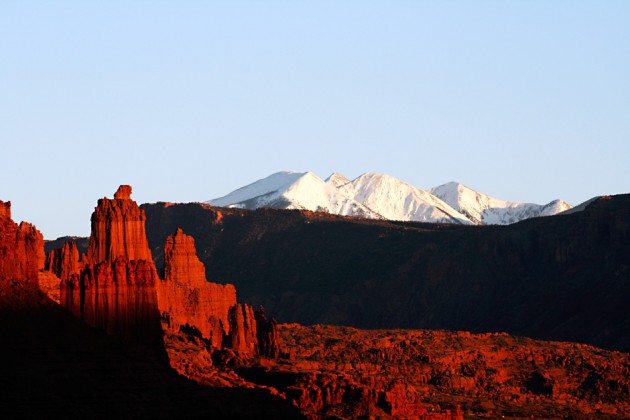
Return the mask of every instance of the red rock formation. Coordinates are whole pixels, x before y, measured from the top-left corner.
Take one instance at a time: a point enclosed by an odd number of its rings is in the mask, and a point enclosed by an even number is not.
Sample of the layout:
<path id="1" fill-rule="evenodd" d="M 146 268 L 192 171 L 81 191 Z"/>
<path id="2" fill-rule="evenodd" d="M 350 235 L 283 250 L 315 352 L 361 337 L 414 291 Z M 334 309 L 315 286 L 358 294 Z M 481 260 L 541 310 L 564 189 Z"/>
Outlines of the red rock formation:
<path id="1" fill-rule="evenodd" d="M 58 254 L 50 255 L 49 262 L 51 269 L 62 278 L 61 301 L 66 308 L 92 326 L 103 329 L 110 333 L 130 340 L 142 342 L 156 342 L 162 339 L 157 302 L 156 284 L 159 280 L 149 249 L 144 228 L 145 218 L 144 213 L 130 197 L 132 187 L 120 186 L 113 200 L 105 198 L 100 199 L 91 219 L 92 223 L 90 242 L 85 263 L 78 262 L 78 252 L 74 246 L 67 243 Z M 81 268 L 77 274 L 77 267 Z"/>
<path id="2" fill-rule="evenodd" d="M 472 334 L 464 332 L 397 330 L 359 330 L 352 328 L 317 325 L 309 327 L 285 324 L 278 327 L 282 347 L 292 356 L 275 365 L 270 361 L 253 373 L 243 370 L 242 376 L 255 382 L 276 387 L 305 412 L 351 417 L 384 415 L 399 418 L 462 418 L 463 411 L 472 416 L 495 418 L 506 416 L 546 418 L 587 418 L 591 417 L 626 418 L 630 415 L 630 354 L 603 350 L 580 344 L 539 341 L 502 334 Z"/>
<path id="3" fill-rule="evenodd" d="M 129 260 L 140 260 L 153 261 L 147 242 L 145 228 L 146 215 L 134 201 L 130 199 L 131 187 L 123 185 L 116 191 L 114 200 L 106 198 L 100 199 L 91 219 L 92 225 L 90 244 L 88 249 L 86 263 L 95 264 L 104 261 L 113 261 L 119 257 L 123 257 Z"/>
<path id="4" fill-rule="evenodd" d="M 55 249 L 48 253 L 46 260 L 45 269 L 53 273 L 63 281 L 70 280 L 73 275 L 78 275 L 83 267 L 79 260 L 79 254 L 78 249 L 74 241 L 68 241 L 61 248 Z"/>
<path id="5" fill-rule="evenodd" d="M 23 221 L 19 226 L 10 218 L 10 202 L 5 203 L 0 200 L 0 307 L 8 307 L 29 305 L 35 296 L 39 296 L 38 285 L 38 271 L 44 267 L 43 235 L 32 225 Z"/>
<path id="6" fill-rule="evenodd" d="M 257 337 L 256 322 L 253 309 L 249 305 L 243 304 L 238 304 L 230 308 L 229 315 L 230 330 L 226 338 L 226 347 L 230 348 L 242 356 L 254 356 L 257 352 Z"/>
<path id="7" fill-rule="evenodd" d="M 255 313 L 249 305 L 236 303 L 236 291 L 233 285 L 223 285 L 207 282 L 203 263 L 197 258 L 194 239 L 190 236 L 185 235 L 181 229 L 177 229 L 176 233 L 167 238 L 164 249 L 164 280 L 158 283 L 158 301 L 163 324 L 172 334 L 184 330 L 208 341 L 215 350 L 228 349 L 234 351 L 242 360 L 259 354 L 274 358 L 280 354 L 277 332 L 276 322 L 267 320 L 263 310 Z"/>
<path id="8" fill-rule="evenodd" d="M 129 200 L 132 193 L 132 187 L 128 185 L 121 185 L 115 193 L 114 195 L 114 199 L 119 200 L 117 199 L 125 200 Z"/>
<path id="9" fill-rule="evenodd" d="M 4 202 L 0 200 L 0 219 L 5 218 L 11 219 L 11 203 L 10 201 L 6 202 Z"/>
<path id="10" fill-rule="evenodd" d="M 77 282 L 73 281 L 76 277 L 66 282 L 67 288 L 63 303 L 67 309 L 90 325 L 105 330 L 110 334 L 119 336 L 130 341 L 143 342 L 158 342 L 161 336 L 155 286 L 158 279 L 153 262 L 142 260 L 129 261 L 124 258 L 119 258 L 113 262 L 105 261 L 95 265 L 88 264 L 81 272 Z"/>
<path id="11" fill-rule="evenodd" d="M 164 256 L 164 280 L 158 282 L 158 300 L 160 312 L 165 326 L 176 332 L 183 326 L 196 329 L 203 338 L 210 341 L 214 348 L 222 348 L 224 335 L 228 333 L 230 329 L 228 314 L 230 307 L 236 305 L 236 291 L 233 285 L 229 284 L 224 285 L 207 282 L 205 275 L 205 267 L 197 257 L 193 238 L 184 234 L 182 230 L 178 229 L 175 234 L 168 237 L 166 241 Z"/>

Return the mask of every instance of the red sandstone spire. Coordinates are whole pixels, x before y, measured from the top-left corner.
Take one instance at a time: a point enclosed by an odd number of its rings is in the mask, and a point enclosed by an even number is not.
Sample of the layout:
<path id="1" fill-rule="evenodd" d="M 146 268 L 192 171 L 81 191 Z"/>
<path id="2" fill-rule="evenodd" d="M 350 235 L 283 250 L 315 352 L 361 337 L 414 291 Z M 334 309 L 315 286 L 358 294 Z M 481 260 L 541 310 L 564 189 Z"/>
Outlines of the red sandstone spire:
<path id="1" fill-rule="evenodd" d="M 205 275 L 205 267 L 201 261 L 197 258 L 194 238 L 183 233 L 182 229 L 177 229 L 176 233 L 168 237 L 165 244 L 164 252 L 165 256 L 164 279 L 167 281 L 184 282 L 191 286 L 203 287 L 207 282 Z"/>
<path id="2" fill-rule="evenodd" d="M 104 261 L 113 261 L 120 257 L 130 260 L 141 260 L 152 261 L 145 230 L 146 215 L 130 197 L 132 188 L 126 185 L 121 185 L 115 194 L 115 199 L 101 198 L 91 218 L 91 234 L 90 243 L 87 254 L 87 262 L 94 264 Z"/>
<path id="3" fill-rule="evenodd" d="M 198 259 L 193 238 L 184 234 L 182 230 L 178 229 L 175 234 L 167 238 L 164 250 L 164 281 L 158 282 L 158 305 L 167 327 L 175 331 L 179 331 L 180 326 L 188 325 L 197 329 L 205 339 L 209 339 L 214 347 L 221 348 L 223 343 L 223 335 L 228 333 L 230 326 L 228 317 L 229 309 L 236 304 L 236 291 L 233 285 L 229 284 L 224 285 L 207 282 L 205 275 L 205 268 L 202 262 Z"/>

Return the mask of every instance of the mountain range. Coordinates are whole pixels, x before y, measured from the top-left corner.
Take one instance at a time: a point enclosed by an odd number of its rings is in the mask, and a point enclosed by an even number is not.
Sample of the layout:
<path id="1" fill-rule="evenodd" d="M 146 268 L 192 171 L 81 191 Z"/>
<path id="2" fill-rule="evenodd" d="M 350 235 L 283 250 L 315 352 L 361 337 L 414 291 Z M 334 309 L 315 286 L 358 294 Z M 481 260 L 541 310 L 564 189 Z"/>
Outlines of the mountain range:
<path id="1" fill-rule="evenodd" d="M 295 209 L 327 212 L 333 214 L 373 219 L 476 225 L 498 224 L 503 225 L 515 223 L 528 218 L 553 215 L 572 209 L 571 205 L 562 200 L 555 200 L 545 205 L 504 201 L 479 192 L 460 183 L 452 182 L 424 190 L 386 174 L 365 173 L 352 181 L 336 172 L 324 180 L 311 172 L 278 172 L 231 192 L 225 196 L 204 202 L 214 206 L 251 209 L 262 208 Z"/>

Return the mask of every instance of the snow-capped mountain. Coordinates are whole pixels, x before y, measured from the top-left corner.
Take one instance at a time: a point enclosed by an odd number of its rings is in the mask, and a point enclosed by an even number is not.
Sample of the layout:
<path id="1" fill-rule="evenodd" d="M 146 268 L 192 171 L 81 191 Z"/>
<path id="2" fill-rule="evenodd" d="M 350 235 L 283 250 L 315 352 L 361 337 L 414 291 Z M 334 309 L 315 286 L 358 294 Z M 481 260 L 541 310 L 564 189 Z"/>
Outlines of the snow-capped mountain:
<path id="1" fill-rule="evenodd" d="M 316 211 L 323 211 L 335 214 L 368 218 L 383 218 L 360 203 L 356 202 L 325 182 L 312 172 L 278 172 L 244 187 L 238 189 L 223 197 L 206 202 L 215 206 L 234 207 L 252 209 L 263 207 L 268 207 L 286 209 L 302 209 Z"/>
<path id="2" fill-rule="evenodd" d="M 223 197 L 207 201 L 210 205 L 253 209 L 261 207 L 269 207 L 287 209 L 303 209 L 327 212 L 342 215 L 395 220 L 471 224 L 467 218 L 433 195 L 387 175 L 375 174 L 365 174 L 351 181 L 336 172 L 325 181 L 311 172 L 278 172 L 235 191 Z"/>
<path id="3" fill-rule="evenodd" d="M 423 190 L 388 175 L 372 173 L 366 173 L 351 181 L 339 173 L 334 173 L 324 181 L 312 172 L 278 172 L 232 192 L 224 197 L 206 201 L 210 205 L 253 209 L 263 207 L 287 209 L 302 209 L 327 212 L 341 215 L 394 220 L 466 224 L 511 224 L 527 218 L 557 214 L 572 207 L 560 199 L 544 205 L 503 201 L 478 192 L 460 184 L 452 182 L 427 190 Z"/>
<path id="4" fill-rule="evenodd" d="M 350 182 L 340 174 L 335 173 L 326 181 L 331 185 L 336 186 L 337 190 L 387 219 L 393 220 L 471 224 L 466 217 L 438 198 L 428 192 L 422 190 L 388 175 L 372 173 L 367 173 L 362 175 Z"/>
<path id="5" fill-rule="evenodd" d="M 462 184 L 454 182 L 450 182 L 428 190 L 434 195 L 438 197 L 463 214 L 476 224 L 509 224 L 533 217 L 548 216 L 560 213 L 573 207 L 563 200 L 556 200 L 544 205 L 540 205 L 531 203 L 509 202 L 497 199 L 474 190 Z"/>

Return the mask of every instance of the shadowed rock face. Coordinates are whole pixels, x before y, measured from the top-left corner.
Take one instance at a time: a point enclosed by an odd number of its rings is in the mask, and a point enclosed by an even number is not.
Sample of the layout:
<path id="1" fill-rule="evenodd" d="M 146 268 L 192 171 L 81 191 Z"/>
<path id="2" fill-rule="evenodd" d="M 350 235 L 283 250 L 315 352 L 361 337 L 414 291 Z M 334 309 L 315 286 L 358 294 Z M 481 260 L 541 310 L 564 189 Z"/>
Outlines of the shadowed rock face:
<path id="1" fill-rule="evenodd" d="M 198 204 L 154 204 L 142 206 L 147 215 L 147 235 L 158 267 L 163 264 L 163 242 L 179 226 L 193 237 L 211 282 L 227 278 L 236 285 L 241 300 L 255 306 L 262 305 L 281 322 L 317 323 L 355 326 L 362 328 L 420 328 L 468 330 L 474 332 L 500 331 L 537 338 L 583 342 L 607 348 L 630 351 L 630 313 L 626 310 L 630 297 L 630 194 L 595 200 L 583 211 L 572 214 L 533 219 L 509 226 L 469 227 L 359 220 L 301 211 L 220 209 Z"/>

